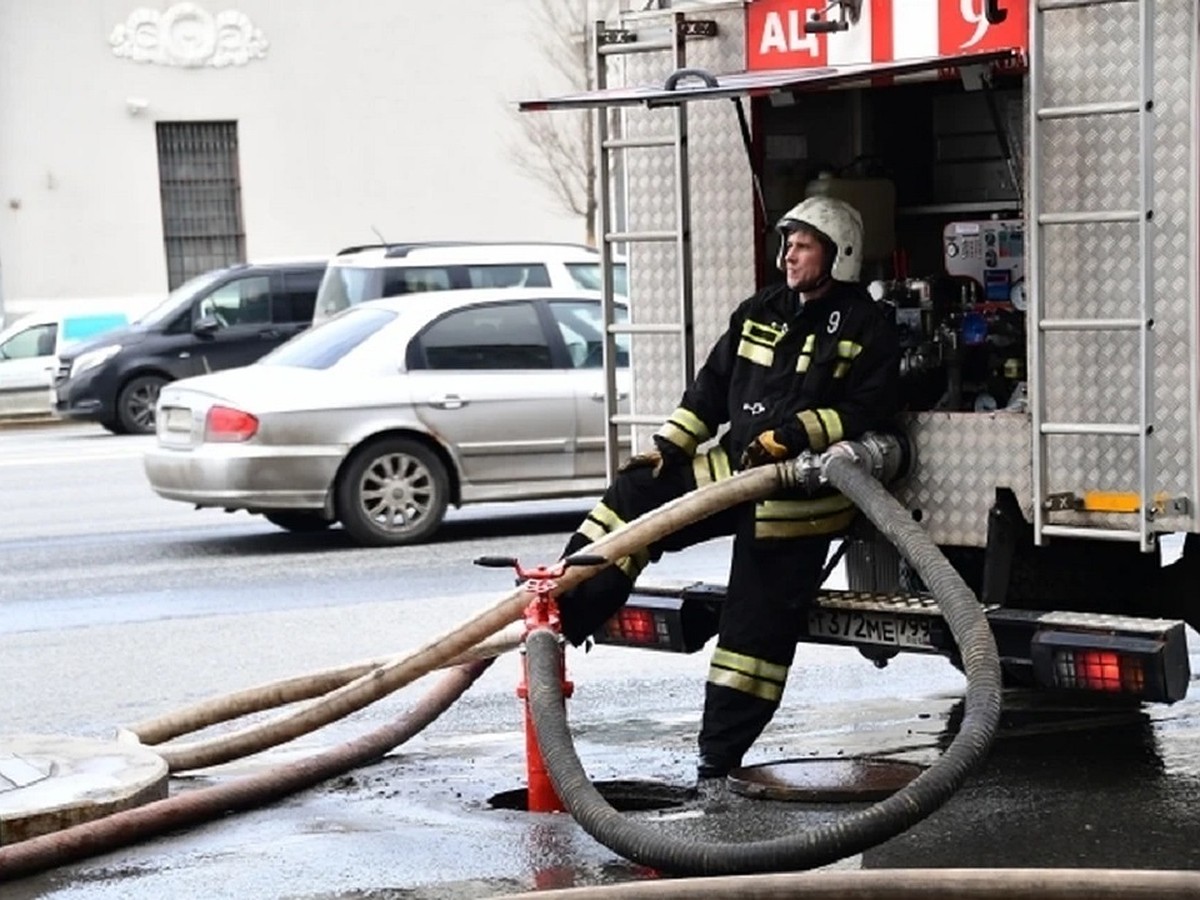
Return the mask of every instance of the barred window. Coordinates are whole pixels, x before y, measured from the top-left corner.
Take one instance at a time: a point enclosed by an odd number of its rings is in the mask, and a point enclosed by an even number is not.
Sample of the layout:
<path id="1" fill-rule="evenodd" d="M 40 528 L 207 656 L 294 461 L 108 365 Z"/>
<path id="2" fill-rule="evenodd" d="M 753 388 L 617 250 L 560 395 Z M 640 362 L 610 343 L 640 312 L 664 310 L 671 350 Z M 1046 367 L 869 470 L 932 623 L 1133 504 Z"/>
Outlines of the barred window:
<path id="1" fill-rule="evenodd" d="M 237 122 L 161 122 L 156 124 L 164 239 L 170 289 L 174 288 L 193 276 L 210 270 L 245 261 L 245 239 L 240 199 Z"/>

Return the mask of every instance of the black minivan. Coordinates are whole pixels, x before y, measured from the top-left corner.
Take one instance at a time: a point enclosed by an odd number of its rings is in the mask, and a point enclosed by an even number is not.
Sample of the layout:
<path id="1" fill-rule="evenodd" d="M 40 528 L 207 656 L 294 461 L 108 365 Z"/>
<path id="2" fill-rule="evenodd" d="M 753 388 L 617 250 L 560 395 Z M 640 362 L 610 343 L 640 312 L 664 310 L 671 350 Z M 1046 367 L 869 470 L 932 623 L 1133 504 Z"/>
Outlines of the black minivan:
<path id="1" fill-rule="evenodd" d="M 326 259 L 236 265 L 203 273 L 179 286 L 161 303 L 127 327 L 107 333 L 60 356 L 55 379 L 55 414 L 61 418 L 97 422 L 113 433 L 149 434 L 155 430 L 155 407 L 161 386 L 176 379 L 250 364 L 310 325 L 317 290 L 326 266 Z"/>

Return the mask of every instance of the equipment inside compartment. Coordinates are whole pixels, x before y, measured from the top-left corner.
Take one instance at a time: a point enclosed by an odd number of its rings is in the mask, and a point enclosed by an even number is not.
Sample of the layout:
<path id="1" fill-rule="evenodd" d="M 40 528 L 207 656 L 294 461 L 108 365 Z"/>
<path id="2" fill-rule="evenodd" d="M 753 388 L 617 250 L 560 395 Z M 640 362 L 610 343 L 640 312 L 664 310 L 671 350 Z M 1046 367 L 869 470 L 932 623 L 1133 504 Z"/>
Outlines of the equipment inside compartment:
<path id="1" fill-rule="evenodd" d="M 851 202 L 864 214 L 864 281 L 896 325 L 902 342 L 901 383 L 906 409 L 985 412 L 1026 409 L 1025 234 L 1021 203 L 1024 131 L 1020 78 L 1013 77 L 966 91 L 960 79 L 807 93 L 759 101 L 757 117 L 764 134 L 762 180 L 769 223 L 803 196 L 836 196 Z"/>

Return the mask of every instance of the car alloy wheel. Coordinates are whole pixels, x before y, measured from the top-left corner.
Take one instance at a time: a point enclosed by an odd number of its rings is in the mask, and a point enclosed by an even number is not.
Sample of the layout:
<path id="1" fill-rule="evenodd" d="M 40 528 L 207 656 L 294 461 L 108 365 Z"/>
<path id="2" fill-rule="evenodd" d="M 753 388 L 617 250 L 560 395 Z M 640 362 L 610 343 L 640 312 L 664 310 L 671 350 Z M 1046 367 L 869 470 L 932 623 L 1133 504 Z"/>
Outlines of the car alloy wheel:
<path id="1" fill-rule="evenodd" d="M 427 539 L 440 525 L 448 505 L 448 479 L 444 465 L 433 451 L 416 441 L 404 438 L 387 438 L 365 446 L 356 452 L 343 471 L 337 490 L 338 513 L 344 528 L 359 543 L 377 546 L 415 543 Z"/>
<path id="2" fill-rule="evenodd" d="M 166 379 L 157 375 L 142 375 L 132 379 L 122 388 L 117 401 L 117 412 L 119 424 L 127 434 L 150 434 L 155 432 L 155 409 L 161 388 L 166 383 Z"/>

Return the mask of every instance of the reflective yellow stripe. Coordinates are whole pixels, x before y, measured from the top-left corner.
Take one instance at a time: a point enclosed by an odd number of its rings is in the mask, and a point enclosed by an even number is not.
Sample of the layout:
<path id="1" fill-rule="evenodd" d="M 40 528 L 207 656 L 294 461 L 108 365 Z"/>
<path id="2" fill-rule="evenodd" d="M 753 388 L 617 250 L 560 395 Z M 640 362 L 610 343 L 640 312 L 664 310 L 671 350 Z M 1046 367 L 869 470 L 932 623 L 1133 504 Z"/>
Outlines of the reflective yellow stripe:
<path id="1" fill-rule="evenodd" d="M 847 360 L 852 360 L 862 353 L 863 349 L 861 345 L 851 341 L 846 340 L 838 341 L 837 348 L 837 353 L 840 358 Z"/>
<path id="2" fill-rule="evenodd" d="M 732 473 L 728 457 L 723 447 L 718 446 L 711 449 L 706 453 L 697 457 L 693 462 L 694 473 L 697 487 L 707 485 L 730 477 Z"/>
<path id="3" fill-rule="evenodd" d="M 840 417 L 836 410 L 829 408 L 820 408 L 815 411 L 823 426 L 828 440 L 830 444 L 836 443 L 842 440 L 844 436 L 842 424 Z"/>
<path id="4" fill-rule="evenodd" d="M 843 512 L 821 518 L 804 521 L 789 521 L 779 520 L 755 521 L 755 538 L 795 538 L 831 534 L 838 532 L 848 527 L 858 511 L 852 508 Z"/>
<path id="5" fill-rule="evenodd" d="M 614 565 L 622 571 L 632 581 L 636 581 L 637 577 L 646 567 L 649 563 L 649 552 L 644 548 L 630 556 L 624 557 L 616 561 Z"/>
<path id="6" fill-rule="evenodd" d="M 677 426 L 672 422 L 667 422 L 656 432 L 657 436 L 661 437 L 678 447 L 689 456 L 693 456 L 698 445 L 696 438 L 690 433 Z"/>
<path id="7" fill-rule="evenodd" d="M 1135 492 L 1119 492 L 1094 490 L 1084 492 L 1082 506 L 1083 510 L 1092 511 L 1122 513 L 1134 513 L 1139 511 L 1142 505 L 1140 495 Z"/>
<path id="8" fill-rule="evenodd" d="M 679 407 L 670 415 L 669 420 L 693 434 L 700 443 L 706 440 L 711 436 L 708 427 L 696 414 L 685 408 Z"/>
<path id="9" fill-rule="evenodd" d="M 604 537 L 609 533 L 608 529 L 590 519 L 585 519 L 577 529 L 577 533 L 585 537 L 591 542 L 598 540 Z"/>
<path id="10" fill-rule="evenodd" d="M 725 687 L 755 696 L 767 701 L 775 703 L 779 702 L 782 696 L 782 685 L 761 681 L 749 676 L 716 667 L 711 667 L 709 672 L 708 681 L 712 684 Z"/>
<path id="11" fill-rule="evenodd" d="M 786 333 L 788 329 L 747 319 L 743 322 L 741 336 L 754 342 L 768 346 L 775 346 Z"/>
<path id="12" fill-rule="evenodd" d="M 737 355 L 759 365 L 770 367 L 774 360 L 774 349 L 755 344 L 746 339 L 742 339 L 739 343 L 737 350 Z"/>
<path id="13" fill-rule="evenodd" d="M 591 541 L 596 541 L 627 524 L 620 516 L 604 503 L 598 503 L 589 513 L 576 532 Z M 649 564 L 649 552 L 645 547 L 630 556 L 624 557 L 614 562 L 615 566 L 625 573 L 632 580 L 636 580 L 637 575 Z"/>
<path id="14" fill-rule="evenodd" d="M 718 481 L 730 478 L 732 475 L 732 469 L 728 455 L 723 447 L 718 446 L 710 450 L 707 454 L 714 477 Z"/>
<path id="15" fill-rule="evenodd" d="M 718 647 L 714 651 L 711 661 L 713 665 L 735 670 L 751 676 L 770 679 L 779 682 L 786 681 L 789 667 L 745 655 Z"/>
<path id="16" fill-rule="evenodd" d="M 587 516 L 601 525 L 609 531 L 615 530 L 626 524 L 624 520 L 614 511 L 603 503 L 598 503 Z"/>
<path id="17" fill-rule="evenodd" d="M 756 504 L 755 515 L 757 521 L 786 520 L 806 520 L 842 511 L 851 507 L 853 503 L 841 493 L 833 496 L 809 499 L 783 500 L 765 500 Z"/>
<path id="18" fill-rule="evenodd" d="M 823 424 L 815 412 L 811 410 L 804 410 L 797 414 L 797 418 L 807 433 L 810 449 L 817 452 L 822 452 L 827 448 L 828 442 Z"/>
<path id="19" fill-rule="evenodd" d="M 843 378 L 848 373 L 852 361 L 862 352 L 863 347 L 854 341 L 843 340 L 837 343 L 837 354 L 840 360 L 835 366 L 831 377 L 836 379 Z"/>
<path id="20" fill-rule="evenodd" d="M 811 360 L 811 356 L 815 346 L 815 335 L 810 334 L 806 339 L 801 351 L 801 355 L 798 357 L 796 369 L 798 373 L 805 373 L 809 367 Z"/>
<path id="21" fill-rule="evenodd" d="M 656 434 L 677 446 L 690 456 L 694 455 L 698 445 L 710 437 L 709 429 L 701 419 L 689 410 L 681 407 L 675 410 Z"/>

